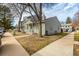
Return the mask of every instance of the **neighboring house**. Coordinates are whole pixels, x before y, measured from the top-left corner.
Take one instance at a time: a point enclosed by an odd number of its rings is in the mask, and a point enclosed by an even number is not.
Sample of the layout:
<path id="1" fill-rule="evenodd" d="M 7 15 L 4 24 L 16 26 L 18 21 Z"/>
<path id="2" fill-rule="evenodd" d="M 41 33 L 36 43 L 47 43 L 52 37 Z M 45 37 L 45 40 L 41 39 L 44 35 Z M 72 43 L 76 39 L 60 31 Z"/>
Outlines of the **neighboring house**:
<path id="1" fill-rule="evenodd" d="M 64 32 L 72 32 L 72 24 L 67 24 L 64 22 L 61 23 L 61 27 L 63 31 Z"/>
<path id="2" fill-rule="evenodd" d="M 61 31 L 61 25 L 56 16 L 55 17 L 51 17 L 47 19 L 44 18 L 46 17 L 43 17 L 42 24 L 42 35 L 50 35 L 58 33 L 62 32 Z M 39 34 L 39 24 L 37 20 L 34 21 L 31 17 L 31 16 L 27 17 L 24 17 L 24 20 L 22 22 L 22 31 L 30 34 L 36 33 Z M 36 19 L 37 19 L 35 15 L 34 17 Z"/>

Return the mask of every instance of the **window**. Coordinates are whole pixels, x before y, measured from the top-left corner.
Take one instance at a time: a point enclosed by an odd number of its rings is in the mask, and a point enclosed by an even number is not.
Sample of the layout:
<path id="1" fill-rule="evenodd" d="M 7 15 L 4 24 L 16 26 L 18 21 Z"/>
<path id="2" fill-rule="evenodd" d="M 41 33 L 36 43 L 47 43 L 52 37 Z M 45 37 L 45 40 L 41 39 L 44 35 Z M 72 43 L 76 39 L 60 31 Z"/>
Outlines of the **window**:
<path id="1" fill-rule="evenodd" d="M 66 25 L 66 27 L 67 27 L 67 26 Z"/>
<path id="2" fill-rule="evenodd" d="M 27 25 L 27 30 L 28 28 L 28 23 Z"/>

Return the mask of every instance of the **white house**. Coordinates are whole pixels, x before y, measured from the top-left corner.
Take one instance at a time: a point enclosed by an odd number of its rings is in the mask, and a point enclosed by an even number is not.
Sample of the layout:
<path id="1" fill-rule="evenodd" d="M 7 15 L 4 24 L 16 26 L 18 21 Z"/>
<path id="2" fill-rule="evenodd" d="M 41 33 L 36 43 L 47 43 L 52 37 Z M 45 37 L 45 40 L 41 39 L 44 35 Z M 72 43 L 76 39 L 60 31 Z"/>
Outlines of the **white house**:
<path id="1" fill-rule="evenodd" d="M 43 17 L 42 22 L 42 35 L 50 35 L 58 33 L 62 32 L 61 31 L 61 25 L 56 16 L 55 17 L 51 17 L 47 19 L 44 18 L 46 17 Z M 22 22 L 22 31 L 30 34 L 36 33 L 39 34 L 39 24 L 37 20 L 35 24 L 35 21 L 30 17 L 24 17 L 24 20 Z M 37 18 L 35 17 L 34 17 L 35 19 Z"/>
<path id="2" fill-rule="evenodd" d="M 63 32 L 72 32 L 72 24 L 71 23 L 69 24 L 64 23 L 66 22 L 61 22 L 61 27 L 63 30 Z"/>

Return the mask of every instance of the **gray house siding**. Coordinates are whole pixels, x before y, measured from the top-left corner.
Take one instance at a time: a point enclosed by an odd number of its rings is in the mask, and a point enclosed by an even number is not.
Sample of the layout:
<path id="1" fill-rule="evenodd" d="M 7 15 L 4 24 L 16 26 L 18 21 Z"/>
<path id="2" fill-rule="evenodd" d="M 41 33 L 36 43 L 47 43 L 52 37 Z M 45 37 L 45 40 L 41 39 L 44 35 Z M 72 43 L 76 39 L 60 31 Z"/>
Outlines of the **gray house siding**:
<path id="1" fill-rule="evenodd" d="M 61 26 L 57 18 L 58 17 L 50 17 L 52 18 L 48 18 L 45 22 L 45 30 L 46 28 L 45 33 L 47 31 L 48 36 L 49 35 L 59 33 L 61 32 Z"/>
<path id="2" fill-rule="evenodd" d="M 49 35 L 56 34 L 56 33 L 60 33 L 61 31 L 61 25 L 57 18 L 58 17 L 53 17 L 43 20 L 42 25 L 42 35 L 47 35 L 45 34 Z M 23 31 L 30 34 L 36 33 L 39 34 L 39 29 L 40 31 L 39 27 L 39 23 L 33 25 L 33 23 L 30 19 L 26 19 L 29 21 L 23 21 L 22 23 L 23 29 L 22 27 L 23 30 L 21 31 Z M 30 26 L 27 25 L 31 24 L 30 25 Z"/>

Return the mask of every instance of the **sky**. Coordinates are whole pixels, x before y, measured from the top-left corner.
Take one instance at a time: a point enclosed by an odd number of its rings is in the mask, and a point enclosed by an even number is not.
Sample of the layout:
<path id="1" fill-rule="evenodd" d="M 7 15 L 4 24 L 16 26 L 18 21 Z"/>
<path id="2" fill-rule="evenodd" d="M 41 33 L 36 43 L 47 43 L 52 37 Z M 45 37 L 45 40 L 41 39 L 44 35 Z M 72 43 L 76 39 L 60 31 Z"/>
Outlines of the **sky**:
<path id="1" fill-rule="evenodd" d="M 67 18 L 67 17 L 71 17 L 73 20 L 75 16 L 74 15 L 75 13 L 79 11 L 79 4 L 77 3 L 60 3 L 58 4 L 57 4 L 53 6 L 50 8 L 44 8 L 43 11 L 44 9 L 44 14 L 45 14 L 47 18 L 55 16 L 57 16 L 59 21 L 62 22 L 62 21 L 65 22 Z"/>
<path id="2" fill-rule="evenodd" d="M 53 3 L 51 6 L 45 7 L 43 9 L 43 13 L 45 14 L 46 18 L 48 18 L 52 17 L 57 16 L 58 19 L 61 23 L 62 21 L 65 22 L 67 18 L 67 17 L 71 17 L 72 20 L 76 19 L 75 18 L 74 14 L 79 11 L 79 4 L 77 3 L 59 3 L 55 4 L 55 2 L 53 6 Z M 25 14 L 24 16 L 26 16 Z M 22 19 L 23 19 L 23 18 L 22 17 Z M 16 22 L 15 21 L 15 23 L 16 23 Z"/>

